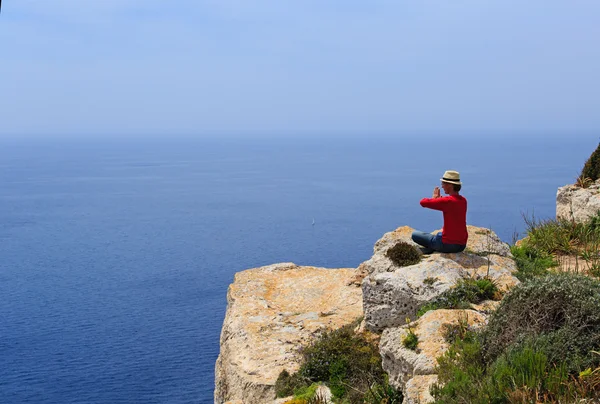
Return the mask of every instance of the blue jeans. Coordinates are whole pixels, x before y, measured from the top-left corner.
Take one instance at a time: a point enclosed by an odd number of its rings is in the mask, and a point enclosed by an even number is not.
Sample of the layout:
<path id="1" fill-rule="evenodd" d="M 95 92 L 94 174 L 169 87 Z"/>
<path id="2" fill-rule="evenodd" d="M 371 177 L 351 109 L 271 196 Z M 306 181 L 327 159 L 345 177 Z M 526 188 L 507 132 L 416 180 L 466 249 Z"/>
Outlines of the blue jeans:
<path id="1" fill-rule="evenodd" d="M 425 248 L 425 253 L 431 253 L 435 251 L 445 253 L 456 253 L 461 252 L 465 249 L 466 245 L 454 244 L 444 244 L 442 241 L 442 233 L 440 232 L 435 235 L 419 231 L 414 231 L 412 234 L 412 240 Z"/>

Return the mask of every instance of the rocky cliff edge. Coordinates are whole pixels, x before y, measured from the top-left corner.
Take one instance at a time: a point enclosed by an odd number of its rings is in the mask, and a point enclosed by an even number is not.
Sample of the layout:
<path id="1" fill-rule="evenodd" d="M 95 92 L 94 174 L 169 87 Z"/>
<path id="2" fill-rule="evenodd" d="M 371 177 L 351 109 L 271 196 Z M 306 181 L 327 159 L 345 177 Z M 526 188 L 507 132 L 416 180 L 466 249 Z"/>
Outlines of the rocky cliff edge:
<path id="1" fill-rule="evenodd" d="M 466 251 L 456 254 L 433 254 L 423 256 L 421 262 L 411 266 L 397 267 L 386 255 L 387 250 L 400 242 L 414 244 L 410 238 L 413 229 L 405 226 L 385 234 L 375 245 L 373 256 L 355 269 L 330 269 L 298 266 L 290 263 L 273 265 L 249 270 L 238 273 L 228 292 L 228 306 L 221 336 L 221 350 L 216 366 L 215 402 L 220 404 L 228 401 L 245 404 L 262 403 L 275 403 L 275 383 L 280 372 L 285 369 L 293 374 L 300 366 L 299 348 L 308 344 L 321 329 L 335 329 L 352 322 L 364 314 L 364 326 L 369 330 L 382 333 L 380 353 L 392 384 L 403 391 L 405 403 L 430 402 L 429 388 L 436 380 L 434 360 L 447 349 L 448 344 L 441 340 L 439 331 L 446 324 L 453 324 L 465 316 L 473 326 L 485 324 L 490 305 L 484 305 L 474 310 L 437 310 L 408 325 L 405 317 L 415 318 L 417 309 L 452 287 L 461 278 L 486 276 L 494 280 L 504 291 L 520 282 L 513 275 L 517 269 L 507 244 L 502 242 L 493 231 L 468 225 L 469 239 Z M 408 350 L 402 346 L 402 337 L 409 327 L 414 328 L 419 338 L 419 353 Z"/>
<path id="2" fill-rule="evenodd" d="M 229 288 L 227 297 L 228 305 L 220 339 L 221 349 L 216 365 L 215 404 L 238 400 L 244 403 L 272 403 L 275 398 L 275 383 L 280 372 L 285 369 L 292 374 L 298 369 L 300 358 L 298 349 L 309 342 L 320 329 L 338 329 L 362 316 L 362 293 L 359 287 L 347 285 L 357 270 L 349 268 L 332 269 L 298 266 L 292 263 L 283 263 L 238 272 Z"/>

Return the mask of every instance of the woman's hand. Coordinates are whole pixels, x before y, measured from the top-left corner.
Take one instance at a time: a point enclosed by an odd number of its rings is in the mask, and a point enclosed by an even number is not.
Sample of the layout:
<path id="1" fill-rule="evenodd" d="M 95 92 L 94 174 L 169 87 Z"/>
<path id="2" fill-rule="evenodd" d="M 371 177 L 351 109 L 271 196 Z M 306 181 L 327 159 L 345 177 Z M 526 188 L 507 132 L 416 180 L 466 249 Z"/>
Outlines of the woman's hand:
<path id="1" fill-rule="evenodd" d="M 436 186 L 433 191 L 433 199 L 439 198 L 441 196 L 439 187 Z"/>

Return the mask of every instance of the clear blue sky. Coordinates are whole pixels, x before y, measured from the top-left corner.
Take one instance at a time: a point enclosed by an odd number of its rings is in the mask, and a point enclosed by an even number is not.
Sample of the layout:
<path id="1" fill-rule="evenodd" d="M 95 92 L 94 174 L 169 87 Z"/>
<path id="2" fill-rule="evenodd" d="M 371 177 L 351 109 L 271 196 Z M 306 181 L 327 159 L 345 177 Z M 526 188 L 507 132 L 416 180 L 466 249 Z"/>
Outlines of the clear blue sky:
<path id="1" fill-rule="evenodd" d="M 124 134 L 140 135 L 183 134 L 197 135 L 310 134 L 378 134 L 411 135 L 454 133 L 469 134 L 588 134 L 600 131 L 600 0 L 507 0 L 371 1 L 277 0 L 4 0 L 0 20 L 0 135 L 63 135 Z"/>

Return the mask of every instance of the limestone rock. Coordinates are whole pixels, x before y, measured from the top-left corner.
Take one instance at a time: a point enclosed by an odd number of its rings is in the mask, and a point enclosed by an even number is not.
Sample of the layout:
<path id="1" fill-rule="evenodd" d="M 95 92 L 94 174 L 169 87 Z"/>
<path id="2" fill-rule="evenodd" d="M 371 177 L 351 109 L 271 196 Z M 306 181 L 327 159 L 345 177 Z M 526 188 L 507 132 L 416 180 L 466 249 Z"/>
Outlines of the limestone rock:
<path id="1" fill-rule="evenodd" d="M 380 350 L 383 368 L 389 375 L 390 384 L 399 389 L 406 395 L 410 380 L 416 376 L 434 375 L 437 364 L 437 358 L 444 354 L 449 346 L 444 337 L 445 325 L 457 325 L 465 321 L 470 328 L 478 328 L 487 323 L 487 316 L 472 310 L 435 310 L 425 313 L 419 320 L 400 327 L 388 328 L 383 331 L 380 343 Z M 409 332 L 409 326 L 418 338 L 417 350 L 405 348 L 402 342 Z M 413 390 L 418 386 L 422 386 L 422 380 L 418 379 L 410 385 Z"/>
<path id="2" fill-rule="evenodd" d="M 331 391 L 328 387 L 324 385 L 320 385 L 317 389 L 315 395 L 316 397 L 320 397 L 324 402 L 329 404 L 333 402 L 333 395 Z"/>
<path id="3" fill-rule="evenodd" d="M 573 220 L 578 223 L 584 223 L 596 214 L 600 209 L 600 179 L 596 183 L 587 188 L 582 188 L 575 185 L 568 185 L 558 188 L 556 200 L 556 219 Z"/>
<path id="4" fill-rule="evenodd" d="M 406 317 L 413 318 L 420 307 L 455 285 L 458 280 L 465 277 L 481 277 L 488 276 L 496 282 L 501 290 L 507 290 L 520 282 L 513 274 L 517 269 L 508 246 L 499 239 L 495 233 L 487 229 L 468 225 L 469 239 L 465 252 L 454 254 L 444 254 L 436 253 L 424 256 L 420 263 L 404 267 L 398 267 L 385 255 L 386 251 L 400 241 L 416 245 L 411 239 L 412 228 L 405 226 L 384 235 L 375 245 L 373 258 L 361 264 L 362 271 L 368 274 L 362 283 L 366 328 L 371 331 L 379 332 L 388 327 L 403 325 Z"/>
<path id="5" fill-rule="evenodd" d="M 245 404 L 274 402 L 275 398 L 274 384 L 281 371 L 285 369 L 292 374 L 298 369 L 300 357 L 297 348 L 307 344 L 320 329 L 334 329 L 350 323 L 362 315 L 362 303 L 361 288 L 346 285 L 355 273 L 355 269 L 330 269 L 310 267 L 301 267 L 291 263 L 284 263 L 238 272 L 228 291 L 228 306 L 221 334 L 221 351 L 216 363 L 215 378 L 215 403 L 240 400 Z"/>
<path id="6" fill-rule="evenodd" d="M 493 254 L 505 257 L 512 257 L 509 245 L 501 240 L 492 230 L 475 226 L 468 225 L 467 229 L 469 236 L 467 244 L 466 251 L 477 255 L 484 256 L 488 254 Z"/>
<path id="7" fill-rule="evenodd" d="M 406 383 L 403 404 L 424 404 L 433 402 L 435 400 L 430 393 L 430 387 L 436 383 L 438 379 L 437 375 L 419 375 L 412 378 Z"/>
<path id="8" fill-rule="evenodd" d="M 490 314 L 496 310 L 500 304 L 502 302 L 498 301 L 491 300 L 487 300 L 477 304 L 471 304 L 471 308 L 474 310 L 484 314 Z"/>

